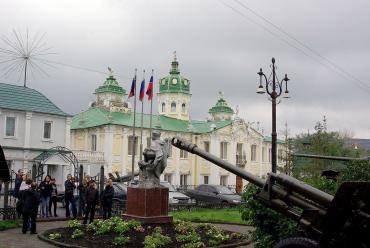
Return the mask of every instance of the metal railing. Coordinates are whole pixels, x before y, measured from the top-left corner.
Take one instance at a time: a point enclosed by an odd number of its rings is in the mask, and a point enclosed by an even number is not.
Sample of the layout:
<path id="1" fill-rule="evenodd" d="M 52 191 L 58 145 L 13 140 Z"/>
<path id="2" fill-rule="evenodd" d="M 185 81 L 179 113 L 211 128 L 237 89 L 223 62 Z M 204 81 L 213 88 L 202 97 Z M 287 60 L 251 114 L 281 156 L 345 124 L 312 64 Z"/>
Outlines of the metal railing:
<path id="1" fill-rule="evenodd" d="M 77 150 L 72 150 L 72 151 L 75 155 L 80 163 L 86 162 L 95 163 L 103 163 L 105 162 L 104 157 L 104 152 L 91 151 Z"/>

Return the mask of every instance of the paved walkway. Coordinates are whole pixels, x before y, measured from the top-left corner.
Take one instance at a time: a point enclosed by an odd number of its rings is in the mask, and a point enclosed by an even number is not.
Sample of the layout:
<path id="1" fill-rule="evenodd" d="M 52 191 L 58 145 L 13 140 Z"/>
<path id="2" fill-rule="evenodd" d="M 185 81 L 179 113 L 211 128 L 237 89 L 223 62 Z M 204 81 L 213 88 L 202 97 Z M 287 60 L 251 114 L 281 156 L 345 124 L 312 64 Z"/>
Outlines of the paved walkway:
<path id="1" fill-rule="evenodd" d="M 22 234 L 21 228 L 15 228 L 17 229 L 12 229 L 4 231 L 0 231 L 0 248 L 50 248 L 55 246 L 53 246 L 38 239 L 36 235 L 30 235 L 29 232 L 26 234 Z M 40 233 L 44 232 L 46 230 L 54 228 L 65 227 L 68 223 L 65 221 L 56 221 L 52 222 L 37 222 L 37 232 Z M 249 226 L 245 226 L 226 224 L 212 224 L 222 229 L 234 232 L 244 233 L 245 234 L 251 231 L 253 229 Z M 251 248 L 254 246 L 247 246 L 244 248 Z"/>

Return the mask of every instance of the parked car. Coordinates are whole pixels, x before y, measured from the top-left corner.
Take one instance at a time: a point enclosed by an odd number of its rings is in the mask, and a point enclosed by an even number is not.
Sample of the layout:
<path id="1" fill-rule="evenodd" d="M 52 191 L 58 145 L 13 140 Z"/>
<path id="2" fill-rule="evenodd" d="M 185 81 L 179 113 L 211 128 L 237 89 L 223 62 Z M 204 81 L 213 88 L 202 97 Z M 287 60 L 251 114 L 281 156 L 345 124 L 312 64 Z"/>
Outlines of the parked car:
<path id="1" fill-rule="evenodd" d="M 160 184 L 163 186 L 168 188 L 169 190 L 169 204 L 192 204 L 191 198 L 184 194 L 176 190 L 169 182 L 165 181 L 161 181 Z"/>
<path id="2" fill-rule="evenodd" d="M 233 205 L 237 205 L 241 203 L 241 196 L 234 193 L 228 188 L 224 186 L 219 185 L 215 185 L 203 184 L 198 186 L 195 190 L 188 190 L 184 191 L 185 194 L 194 199 L 198 202 L 196 203 L 216 204 Z"/>

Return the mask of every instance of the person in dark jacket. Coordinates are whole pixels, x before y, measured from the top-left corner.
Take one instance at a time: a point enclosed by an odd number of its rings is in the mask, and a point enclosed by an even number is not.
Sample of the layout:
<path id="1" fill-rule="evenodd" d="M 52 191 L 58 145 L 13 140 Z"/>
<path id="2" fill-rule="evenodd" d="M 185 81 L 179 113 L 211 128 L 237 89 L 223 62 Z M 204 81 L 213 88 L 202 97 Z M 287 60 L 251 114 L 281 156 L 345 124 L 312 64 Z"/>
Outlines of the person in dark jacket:
<path id="1" fill-rule="evenodd" d="M 21 197 L 22 205 L 23 203 L 22 211 L 23 221 L 22 232 L 24 235 L 27 231 L 29 224 L 29 219 L 31 222 L 31 234 L 37 234 L 36 229 L 36 220 L 40 198 L 39 194 L 36 190 L 37 184 L 31 180 L 31 187 L 23 192 Z"/>
<path id="2" fill-rule="evenodd" d="M 86 192 L 89 186 L 88 186 L 90 179 L 89 180 L 85 177 L 82 181 L 82 185 L 81 183 L 78 187 L 79 191 L 79 197 L 80 201 L 79 201 L 82 213 L 82 216 L 85 216 L 86 212 Z"/>
<path id="3" fill-rule="evenodd" d="M 19 169 L 17 174 L 16 175 L 14 188 L 13 195 L 14 197 L 19 199 L 19 190 L 23 180 L 23 170 L 21 169 Z"/>
<path id="4" fill-rule="evenodd" d="M 67 179 L 65 182 L 65 196 L 64 194 L 65 199 L 66 217 L 69 218 L 70 216 L 70 211 L 69 207 L 71 203 L 72 206 L 72 210 L 73 218 L 76 218 L 77 216 L 76 202 L 74 196 L 74 190 L 76 187 L 72 179 L 72 175 L 70 174 L 67 175 Z"/>
<path id="5" fill-rule="evenodd" d="M 95 181 L 91 181 L 89 184 L 89 187 L 86 192 L 86 214 L 84 218 L 83 224 L 87 224 L 87 220 L 89 217 L 89 213 L 90 215 L 90 222 L 88 223 L 92 223 L 94 219 L 95 212 L 95 208 L 99 201 L 99 193 L 97 189 Z"/>
<path id="6" fill-rule="evenodd" d="M 46 175 L 43 181 L 40 183 L 39 188 L 40 195 L 41 199 L 41 217 L 44 218 L 48 218 L 50 200 L 52 189 L 51 183 L 51 179 L 50 175 Z"/>
<path id="7" fill-rule="evenodd" d="M 52 216 L 52 205 L 54 205 L 54 217 L 58 217 L 57 212 L 56 214 L 57 206 L 57 194 L 58 196 L 57 186 L 55 182 L 55 178 L 52 178 L 50 183 L 51 187 L 51 195 L 49 205 L 49 215 Z"/>
<path id="8" fill-rule="evenodd" d="M 113 182 L 112 179 L 108 179 L 104 190 L 102 193 L 101 197 L 101 201 L 103 209 L 103 217 L 104 221 L 108 216 L 108 220 L 110 217 L 111 219 L 112 205 L 114 194 Z"/>

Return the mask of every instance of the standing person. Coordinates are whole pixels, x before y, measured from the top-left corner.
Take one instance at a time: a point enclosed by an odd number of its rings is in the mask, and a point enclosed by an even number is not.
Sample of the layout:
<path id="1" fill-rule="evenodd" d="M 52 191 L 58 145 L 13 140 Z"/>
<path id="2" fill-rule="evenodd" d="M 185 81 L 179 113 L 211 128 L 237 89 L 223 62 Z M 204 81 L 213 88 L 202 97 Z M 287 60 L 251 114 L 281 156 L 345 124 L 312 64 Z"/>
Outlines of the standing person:
<path id="1" fill-rule="evenodd" d="M 15 184 L 13 194 L 14 197 L 18 199 L 19 199 L 19 190 L 23 180 L 23 169 L 19 169 L 17 175 L 16 173 Z"/>
<path id="2" fill-rule="evenodd" d="M 87 220 L 89 217 L 89 212 L 90 214 L 90 222 L 88 223 L 92 223 L 94 219 L 95 212 L 95 208 L 98 203 L 99 199 L 99 193 L 97 189 L 95 181 L 91 181 L 89 185 L 89 187 L 86 192 L 86 213 L 84 219 L 83 224 L 87 224 Z"/>
<path id="3" fill-rule="evenodd" d="M 85 178 L 82 180 L 82 184 L 78 186 L 79 190 L 79 193 L 80 205 L 82 213 L 82 216 L 85 216 L 86 212 L 86 192 L 88 188 L 88 181 L 85 176 Z"/>
<path id="4" fill-rule="evenodd" d="M 22 213 L 23 217 L 23 221 L 22 232 L 24 234 L 26 233 L 29 225 L 29 220 L 31 220 L 31 234 L 37 234 L 36 229 L 36 220 L 40 198 L 39 194 L 36 190 L 37 186 L 37 184 L 30 179 L 28 179 L 27 184 L 31 185 L 29 189 L 25 190 L 22 194 L 22 198 L 21 199 L 23 203 Z"/>
<path id="5" fill-rule="evenodd" d="M 27 173 L 28 174 L 23 174 L 22 177 L 22 181 L 20 186 L 18 190 L 19 199 L 20 197 L 21 199 L 21 195 L 22 191 L 29 189 L 31 185 L 29 185 L 26 183 L 28 179 L 31 179 L 32 180 L 31 174 Z"/>
<path id="6" fill-rule="evenodd" d="M 103 209 L 103 217 L 104 221 L 108 216 L 108 220 L 110 217 L 111 219 L 112 205 L 114 194 L 113 182 L 112 179 L 108 179 L 104 190 L 102 193 L 101 198 L 101 202 Z"/>
<path id="7" fill-rule="evenodd" d="M 51 183 L 51 179 L 50 175 L 46 175 L 43 181 L 40 183 L 39 188 L 40 195 L 41 199 L 41 217 L 44 218 L 48 218 L 49 208 L 50 199 L 51 195 L 52 188 Z"/>
<path id="8" fill-rule="evenodd" d="M 52 207 L 53 204 L 54 206 L 54 217 L 58 217 L 57 212 L 56 214 L 57 206 L 57 197 L 58 193 L 57 188 L 55 181 L 55 178 L 52 178 L 51 181 L 51 195 L 49 205 L 49 215 L 52 216 L 52 211 L 51 213 Z"/>
<path id="9" fill-rule="evenodd" d="M 66 217 L 69 218 L 70 216 L 70 211 L 69 207 L 71 203 L 72 207 L 72 210 L 73 218 L 75 218 L 77 217 L 77 213 L 76 204 L 74 197 L 74 190 L 76 187 L 72 179 L 72 175 L 70 174 L 67 175 L 67 179 L 65 182 L 65 199 Z"/>

